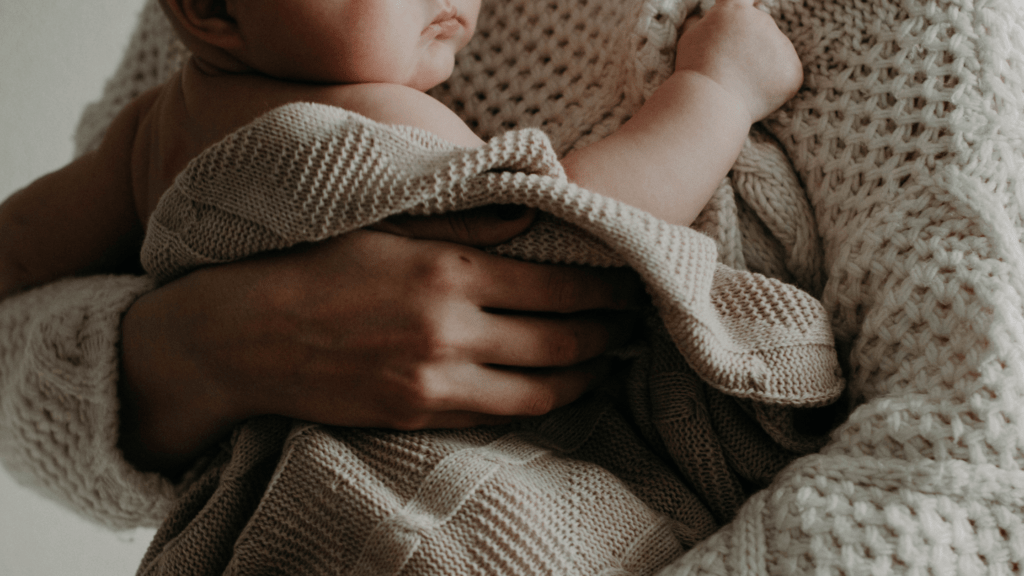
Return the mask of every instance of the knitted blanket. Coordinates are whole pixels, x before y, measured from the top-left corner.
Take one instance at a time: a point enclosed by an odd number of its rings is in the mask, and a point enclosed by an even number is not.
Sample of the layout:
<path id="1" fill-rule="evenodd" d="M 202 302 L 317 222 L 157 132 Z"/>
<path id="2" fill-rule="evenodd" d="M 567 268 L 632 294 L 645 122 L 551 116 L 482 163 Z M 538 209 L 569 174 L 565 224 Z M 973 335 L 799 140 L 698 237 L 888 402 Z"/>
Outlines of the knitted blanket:
<path id="1" fill-rule="evenodd" d="M 292 573 L 326 573 L 362 569 L 378 573 L 471 573 L 481 568 L 480 555 L 500 554 L 516 573 L 585 573 L 633 565 L 646 570 L 661 565 L 732 517 L 752 487 L 762 487 L 793 456 L 819 448 L 822 438 L 799 432 L 808 416 L 783 407 L 815 407 L 834 401 L 844 388 L 826 315 L 818 300 L 790 285 L 718 264 L 711 239 L 568 183 L 546 136 L 535 128 L 509 132 L 476 149 L 459 149 L 421 130 L 383 125 L 338 108 L 298 103 L 271 112 L 204 152 L 190 164 L 163 198 L 150 220 L 141 260 L 149 273 L 163 281 L 197 266 L 318 240 L 370 225 L 391 214 L 443 212 L 502 202 L 542 208 L 550 217 L 499 251 L 523 258 L 591 265 L 628 264 L 644 279 L 658 314 L 651 317 L 651 334 L 625 381 L 534 423 L 491 429 L 404 434 L 371 430 L 341 430 L 298 423 L 287 438 L 269 438 L 267 430 L 281 430 L 277 422 L 256 421 L 236 436 L 230 455 L 206 472 L 218 492 L 208 493 L 205 481 L 174 514 L 202 519 L 160 533 L 148 561 L 173 574 L 185 565 L 198 572 L 229 570 L 246 573 L 271 565 Z M 248 517 L 203 518 L 204 510 L 236 506 L 262 495 L 259 507 Z M 251 476 L 274 464 L 282 453 L 272 478 L 258 483 Z M 295 558 L 291 549 L 315 541 L 318 551 Z M 341 523 L 347 527 L 333 538 L 323 538 Z M 209 541 L 230 544 L 227 549 L 209 549 Z M 564 552 L 585 541 L 589 550 Z"/>
<path id="2" fill-rule="evenodd" d="M 665 461 L 686 462 L 658 448 L 652 465 L 628 459 L 603 485 L 579 487 L 560 502 L 545 501 L 549 488 L 518 496 L 527 516 L 509 516 L 492 498 L 472 503 L 477 522 L 445 535 L 464 546 L 477 572 L 652 572 L 676 555 L 665 573 L 1012 573 L 1024 562 L 1024 476 L 1022 464 L 1024 361 L 1022 170 L 1024 166 L 1024 12 L 1014 0 L 878 0 L 851 2 L 777 0 L 767 6 L 796 46 L 805 66 L 805 88 L 758 132 L 697 226 L 716 240 L 721 261 L 796 283 L 822 299 L 840 348 L 856 408 L 819 452 L 796 460 L 739 508 L 731 522 L 681 556 L 687 537 L 672 511 L 695 500 L 647 492 Z M 557 154 L 607 133 L 629 115 L 667 71 L 675 27 L 688 7 L 670 2 L 520 1 L 486 4 L 479 35 L 450 83 L 436 94 L 486 136 L 519 126 L 543 127 Z M 352 567 L 363 571 L 458 572 L 467 566 L 446 556 L 415 555 L 459 516 L 447 495 L 466 493 L 467 484 L 412 484 L 432 470 L 462 467 L 462 459 L 441 457 L 406 463 L 406 473 L 377 478 L 397 496 L 354 517 L 380 526 L 368 536 L 349 532 L 360 522 L 328 522 L 338 509 L 308 508 L 267 530 L 235 524 L 223 533 L 244 536 L 234 555 L 239 569 L 268 549 L 289 562 L 318 562 L 325 571 L 341 565 L 345 542 L 368 540 Z M 223 541 L 168 540 L 167 534 L 185 534 L 194 521 L 251 518 L 289 490 L 254 495 L 245 489 L 289 478 L 269 464 L 217 484 L 205 476 L 182 503 L 202 512 L 171 515 L 156 543 L 210 556 L 231 546 Z M 539 470 L 567 446 L 512 450 L 501 438 L 529 431 L 482 430 L 476 444 L 490 447 L 463 481 L 514 487 L 509 469 Z M 354 436 L 335 429 L 328 440 L 375 471 L 385 469 L 418 446 L 419 435 Z M 299 427 L 269 420 L 236 436 L 235 446 L 250 446 L 249 461 L 277 461 L 260 446 L 296 445 L 324 429 Z M 369 476 L 355 470 L 292 484 L 295 503 L 358 489 Z M 118 100 L 117 85 L 138 88 L 125 73 L 83 123 L 82 145 L 92 143 Z M 645 502 L 648 512 L 616 516 L 617 530 L 591 530 L 590 522 L 633 497 Z M 617 449 L 615 439 L 634 435 L 630 414 L 591 441 L 590 453 Z M 172 69 L 181 49 L 145 54 L 158 70 Z M 603 428 L 575 423 L 554 433 L 572 439 Z M 236 493 L 233 507 L 202 507 L 212 494 Z M 415 503 L 399 521 L 388 522 L 381 509 Z M 682 378 L 662 390 L 715 390 Z M 143 568 L 175 570 L 154 551 Z M 318 526 L 320 538 L 286 539 L 310 526 Z M 585 477 L 593 467 L 586 458 L 567 460 Z M 442 496 L 429 508 L 415 496 L 430 490 Z M 699 403 L 718 415 L 731 412 L 704 397 Z M 152 39 L 163 26 L 151 17 L 143 27 Z M 491 547 L 475 547 L 477 534 L 495 535 Z M 330 463 L 337 453 L 310 451 L 310 456 Z M 673 535 L 635 539 L 641 531 Z M 563 523 L 548 524 L 551 508 Z"/>

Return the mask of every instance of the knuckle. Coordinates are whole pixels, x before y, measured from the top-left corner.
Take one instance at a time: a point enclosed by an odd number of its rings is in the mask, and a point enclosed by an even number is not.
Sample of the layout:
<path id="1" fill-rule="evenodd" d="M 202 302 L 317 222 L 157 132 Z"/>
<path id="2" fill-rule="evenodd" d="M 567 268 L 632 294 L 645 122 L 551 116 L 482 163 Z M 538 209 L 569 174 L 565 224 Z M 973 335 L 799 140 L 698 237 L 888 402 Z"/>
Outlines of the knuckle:
<path id="1" fill-rule="evenodd" d="M 433 371 L 426 367 L 420 367 L 413 370 L 403 387 L 402 404 L 409 413 L 405 416 L 409 418 L 420 417 L 424 414 L 432 411 L 440 404 L 444 397 L 444 389 L 433 375 Z"/>
<path id="2" fill-rule="evenodd" d="M 435 294 L 448 295 L 461 292 L 468 278 L 469 269 L 472 265 L 472 260 L 463 254 L 461 250 L 454 248 L 442 252 L 420 263 L 414 272 L 413 284 L 417 291 L 425 291 Z"/>
<path id="3" fill-rule="evenodd" d="M 437 313 L 432 316 L 426 315 L 420 319 L 403 344 L 414 361 L 425 369 L 436 363 L 452 357 L 460 346 L 459 333 L 453 326 L 450 316 L 446 318 L 443 314 Z M 421 376 L 418 381 L 424 381 Z M 439 312 L 446 309 L 442 308 Z"/>

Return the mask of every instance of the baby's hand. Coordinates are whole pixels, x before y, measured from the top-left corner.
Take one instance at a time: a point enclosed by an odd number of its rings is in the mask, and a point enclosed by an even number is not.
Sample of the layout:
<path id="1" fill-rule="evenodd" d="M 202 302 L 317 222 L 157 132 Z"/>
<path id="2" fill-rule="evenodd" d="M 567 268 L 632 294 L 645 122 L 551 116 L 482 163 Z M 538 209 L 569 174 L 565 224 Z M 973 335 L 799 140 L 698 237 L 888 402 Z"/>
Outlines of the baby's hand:
<path id="1" fill-rule="evenodd" d="M 791 42 L 779 29 L 769 15 L 754 7 L 754 0 L 719 0 L 708 12 L 698 19 L 692 17 L 687 20 L 677 46 L 676 71 L 693 71 L 709 77 L 746 102 L 752 123 L 763 119 L 795 95 L 803 80 L 802 65 Z"/>

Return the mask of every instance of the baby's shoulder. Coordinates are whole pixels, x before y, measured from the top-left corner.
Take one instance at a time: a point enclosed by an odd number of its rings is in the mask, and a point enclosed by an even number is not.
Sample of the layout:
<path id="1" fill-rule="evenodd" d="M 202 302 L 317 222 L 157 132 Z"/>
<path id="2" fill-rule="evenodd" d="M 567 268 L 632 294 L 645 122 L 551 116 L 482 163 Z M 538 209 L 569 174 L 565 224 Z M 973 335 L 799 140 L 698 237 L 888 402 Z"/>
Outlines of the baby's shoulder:
<path id="1" fill-rule="evenodd" d="M 402 109 L 411 109 L 416 110 L 429 109 L 435 106 L 442 106 L 437 100 L 422 92 L 402 85 L 383 83 L 360 83 L 358 84 L 342 84 L 324 87 L 324 91 L 333 104 L 370 117 L 400 113 Z"/>
<path id="2" fill-rule="evenodd" d="M 337 106 L 385 124 L 414 126 L 431 132 L 456 144 L 464 146 L 479 146 L 482 142 L 456 114 L 432 97 L 415 89 L 396 84 L 367 83 L 361 84 L 341 85 L 323 88 L 316 102 Z"/>
<path id="3" fill-rule="evenodd" d="M 297 102 L 308 102 L 340 107 L 385 124 L 408 125 L 427 130 L 458 145 L 475 146 L 483 143 L 456 114 L 435 99 L 420 91 L 402 85 L 381 83 L 339 84 L 314 84 L 286 81 L 257 74 L 242 74 L 211 76 L 187 68 L 181 84 L 185 101 L 195 103 L 186 107 L 199 125 L 207 127 L 217 126 L 221 137 L 275 108 Z"/>

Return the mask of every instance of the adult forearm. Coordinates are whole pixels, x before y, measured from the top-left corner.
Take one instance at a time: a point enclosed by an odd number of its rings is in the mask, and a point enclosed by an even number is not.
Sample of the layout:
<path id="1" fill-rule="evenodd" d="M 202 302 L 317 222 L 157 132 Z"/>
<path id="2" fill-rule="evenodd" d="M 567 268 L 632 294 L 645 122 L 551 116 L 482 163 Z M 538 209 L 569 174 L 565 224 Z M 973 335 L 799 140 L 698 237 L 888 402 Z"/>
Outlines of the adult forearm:
<path id="1" fill-rule="evenodd" d="M 209 371 L 201 362 L 197 348 L 203 346 L 211 327 L 204 325 L 203 302 L 196 298 L 199 278 L 190 276 L 143 296 L 125 314 L 122 324 L 121 378 L 118 392 L 121 402 L 121 431 L 119 444 L 127 459 L 141 470 L 156 471 L 171 476 L 184 470 L 209 447 L 225 437 L 242 418 L 233 411 L 235 406 L 224 390 L 210 379 Z"/>
<path id="2" fill-rule="evenodd" d="M 380 232 L 358 231 L 317 244 L 197 270 L 137 300 L 124 317 L 121 390 L 122 449 L 135 466 L 174 475 L 246 418 L 270 414 L 336 426 L 408 429 L 466 427 L 540 414 L 573 401 L 609 374 L 611 361 L 604 353 L 625 343 L 638 319 L 639 281 L 627 270 L 545 265 L 511 260 L 452 243 L 408 238 Z M 519 314 L 498 314 L 491 310 L 517 310 Z"/>
<path id="3" fill-rule="evenodd" d="M 695 72 L 681 71 L 670 77 L 622 128 L 607 138 L 585 148 L 570 153 L 562 161 L 569 179 L 579 185 L 643 209 L 669 222 L 686 226 L 694 220 L 728 172 L 738 155 L 751 124 L 749 113 L 740 99 L 707 76 Z"/>

